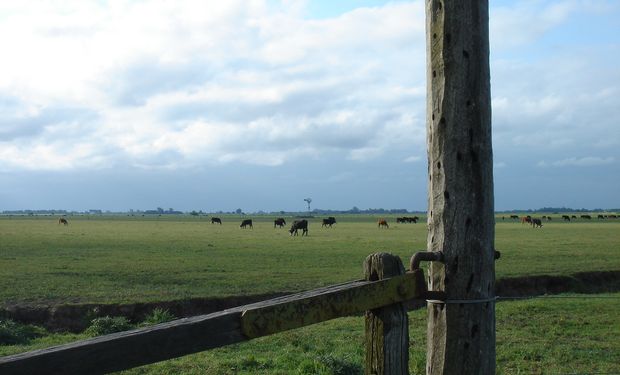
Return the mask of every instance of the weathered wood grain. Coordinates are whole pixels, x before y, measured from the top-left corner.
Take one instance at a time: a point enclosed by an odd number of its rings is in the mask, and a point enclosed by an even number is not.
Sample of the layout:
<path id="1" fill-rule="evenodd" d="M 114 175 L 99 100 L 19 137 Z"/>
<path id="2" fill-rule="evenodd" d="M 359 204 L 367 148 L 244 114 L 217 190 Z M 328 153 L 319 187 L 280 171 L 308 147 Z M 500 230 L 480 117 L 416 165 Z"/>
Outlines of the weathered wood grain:
<path id="1" fill-rule="evenodd" d="M 23 374 L 102 374 L 134 367 L 239 342 L 247 339 L 240 331 L 240 323 L 241 310 L 234 309 L 212 314 L 183 319 L 136 330 L 112 334 L 68 344 L 21 354 L 0 358 L 0 374 L 6 375 Z"/>
<path id="2" fill-rule="evenodd" d="M 266 306 L 248 307 L 242 315 L 242 330 L 249 337 L 257 337 L 271 334 L 365 311 L 415 298 L 419 295 L 421 289 L 418 284 L 419 280 L 416 273 L 405 273 L 395 277 L 372 281 L 359 281 L 338 285 L 301 293 L 273 300 Z"/>
<path id="3" fill-rule="evenodd" d="M 494 295 L 494 210 L 489 53 L 488 12 L 488 0 L 426 0 L 427 58 L 427 132 L 429 187 L 428 228 L 427 250 L 444 252 L 445 265 L 434 261 L 430 266 L 430 291 L 444 290 L 449 300 L 484 300 Z M 428 304 L 427 374 L 495 374 L 495 315 L 493 302 L 481 303 L 445 304 Z"/>
<path id="4" fill-rule="evenodd" d="M 409 351 L 408 318 L 407 311 L 402 303 L 397 303 L 367 311 L 365 315 L 365 374 L 370 375 L 404 375 L 409 374 L 408 369 Z M 387 253 L 379 253 L 368 256 L 365 262 L 365 274 L 366 280 L 380 280 L 391 277 L 399 278 L 406 274 L 400 258 Z M 418 269 L 416 273 L 422 273 Z"/>

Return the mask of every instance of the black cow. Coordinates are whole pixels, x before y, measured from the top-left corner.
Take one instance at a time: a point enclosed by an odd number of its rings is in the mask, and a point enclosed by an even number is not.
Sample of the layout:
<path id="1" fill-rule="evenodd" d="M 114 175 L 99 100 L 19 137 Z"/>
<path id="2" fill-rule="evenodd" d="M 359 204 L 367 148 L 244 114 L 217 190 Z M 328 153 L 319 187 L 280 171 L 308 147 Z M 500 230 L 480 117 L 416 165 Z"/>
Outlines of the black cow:
<path id="1" fill-rule="evenodd" d="M 289 231 L 291 235 L 298 235 L 298 230 L 302 228 L 302 237 L 305 233 L 306 237 L 308 234 L 308 221 L 304 219 L 302 220 L 298 220 L 294 221 Z"/>
<path id="2" fill-rule="evenodd" d="M 211 220 L 211 224 L 217 223 L 221 225 L 222 223 L 221 219 L 217 217 L 212 217 Z"/>
<path id="3" fill-rule="evenodd" d="M 397 223 L 404 223 L 408 222 L 408 218 L 404 217 L 397 217 L 396 220 Z"/>
<path id="4" fill-rule="evenodd" d="M 274 229 L 277 225 L 278 226 L 281 228 L 285 225 L 286 225 L 286 222 L 284 218 L 278 218 L 274 220 Z"/>
<path id="5" fill-rule="evenodd" d="M 577 219 L 577 216 L 573 215 L 572 214 L 571 219 Z"/>
<path id="6" fill-rule="evenodd" d="M 571 221 L 570 217 L 567 215 L 562 215 L 563 220 L 566 221 Z"/>
<path id="7" fill-rule="evenodd" d="M 581 218 L 584 219 L 591 220 L 591 216 L 589 215 L 581 215 Z"/>
<path id="8" fill-rule="evenodd" d="M 604 219 L 607 218 L 603 215 L 599 214 L 598 217 L 598 219 Z"/>
<path id="9" fill-rule="evenodd" d="M 538 228 L 536 227 L 542 228 L 543 225 L 541 219 L 536 218 L 532 218 L 534 219 L 531 219 L 531 223 L 533 228 Z"/>
<path id="10" fill-rule="evenodd" d="M 322 227 L 328 227 L 326 226 L 332 227 L 332 225 L 336 223 L 336 221 L 335 217 L 328 217 L 327 219 L 323 219 L 322 222 Z"/>
<path id="11" fill-rule="evenodd" d="M 248 225 L 252 230 L 253 228 L 252 219 L 247 219 L 243 220 L 240 226 L 240 228 L 244 228 L 245 229 Z"/>
<path id="12" fill-rule="evenodd" d="M 517 219 L 518 221 L 519 217 L 518 215 L 517 215 L 510 215 L 510 219 Z"/>

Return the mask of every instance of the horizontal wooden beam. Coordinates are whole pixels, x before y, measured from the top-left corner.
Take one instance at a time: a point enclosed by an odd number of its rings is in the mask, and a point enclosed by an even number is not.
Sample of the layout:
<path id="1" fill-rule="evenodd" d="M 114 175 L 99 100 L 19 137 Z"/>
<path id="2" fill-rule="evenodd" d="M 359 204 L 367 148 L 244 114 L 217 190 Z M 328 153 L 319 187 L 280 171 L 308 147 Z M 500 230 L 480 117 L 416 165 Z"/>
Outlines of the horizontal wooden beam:
<path id="1" fill-rule="evenodd" d="M 29 374 L 104 374 L 131 368 L 247 340 L 240 329 L 241 310 L 233 309 L 206 315 L 177 320 L 144 328 L 97 337 L 68 344 L 0 358 L 0 374 L 6 375 Z"/>
<path id="2" fill-rule="evenodd" d="M 149 327 L 107 335 L 63 345 L 0 358 L 0 374 L 9 375 L 41 373 L 52 374 L 102 374 L 131 368 L 223 346 L 278 332 L 348 315 L 415 298 L 423 291 L 423 276 L 418 269 L 418 273 L 408 273 L 404 275 L 378 281 L 357 281 L 290 295 L 205 315 L 182 319 Z"/>
<path id="3" fill-rule="evenodd" d="M 405 301 L 418 297 L 425 289 L 420 287 L 420 281 L 424 283 L 422 270 L 418 270 L 414 272 L 378 281 L 359 281 L 301 293 L 291 296 L 280 297 L 280 301 L 273 300 L 266 306 L 259 306 L 247 308 L 243 313 L 241 326 L 244 334 L 249 337 L 254 338 L 321 322 Z"/>

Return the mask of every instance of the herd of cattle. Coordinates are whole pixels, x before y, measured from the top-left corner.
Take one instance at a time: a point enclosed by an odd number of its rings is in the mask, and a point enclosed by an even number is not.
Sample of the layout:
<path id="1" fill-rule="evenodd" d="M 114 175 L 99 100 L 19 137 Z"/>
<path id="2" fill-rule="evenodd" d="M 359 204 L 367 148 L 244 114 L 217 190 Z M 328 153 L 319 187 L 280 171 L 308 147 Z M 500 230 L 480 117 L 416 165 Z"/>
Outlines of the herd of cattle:
<path id="1" fill-rule="evenodd" d="M 523 224 L 529 224 L 534 228 L 542 228 L 542 221 L 552 221 L 552 217 L 544 215 L 540 218 L 534 218 L 530 215 L 525 216 L 511 215 L 508 217 L 513 220 L 519 220 Z M 293 221 L 289 231 L 292 236 L 298 235 L 298 231 L 302 230 L 302 236 L 308 235 L 308 221 L 304 219 Z M 396 217 L 396 223 L 417 223 L 419 219 L 418 215 L 413 217 Z M 322 220 L 322 227 L 327 228 L 331 228 L 336 222 L 336 218 L 331 216 Z M 243 219 L 239 227 L 243 229 L 248 228 L 253 229 L 253 223 L 252 219 Z M 617 219 L 619 215 L 613 214 L 598 214 L 597 218 L 600 220 L 611 219 Z M 285 218 L 278 218 L 274 220 L 274 228 L 278 227 L 283 228 L 286 224 Z M 386 219 L 381 218 L 377 222 L 378 228 L 390 228 Z M 562 221 L 578 220 L 577 215 L 562 215 Z M 218 217 L 211 217 L 211 224 L 218 224 L 222 225 L 222 220 Z M 582 214 L 579 219 L 587 220 L 591 220 L 593 216 L 586 214 Z M 63 217 L 58 219 L 58 224 L 68 225 L 68 221 Z M 503 215 L 502 220 L 507 219 Z"/>
<path id="2" fill-rule="evenodd" d="M 302 232 L 301 236 L 308 235 L 308 222 L 305 218 L 301 220 L 295 220 L 289 230 L 290 234 L 295 236 L 299 234 L 298 231 L 301 230 Z M 335 217 L 330 217 L 326 219 L 322 219 L 322 227 L 332 227 L 332 225 L 336 223 Z M 253 229 L 253 224 L 252 219 L 245 219 L 240 223 L 240 228 L 244 229 L 247 228 Z M 285 218 L 278 218 L 274 220 L 274 228 L 278 227 L 281 228 L 286 224 Z M 222 224 L 221 218 L 215 217 L 211 217 L 211 224 Z"/>
<path id="3" fill-rule="evenodd" d="M 552 217 L 544 215 L 540 218 L 534 218 L 530 215 L 520 217 L 517 215 L 510 215 L 510 219 L 520 220 L 522 224 L 529 224 L 534 228 L 543 228 L 543 221 L 552 221 Z M 295 220 L 289 230 L 291 235 L 298 235 L 298 230 L 302 229 L 302 236 L 308 234 L 308 221 L 304 219 L 302 220 Z M 396 217 L 396 223 L 417 223 L 419 219 L 418 215 L 413 217 Z M 332 227 L 332 225 L 336 223 L 335 217 L 330 217 L 326 219 L 322 219 L 322 227 Z M 278 227 L 281 228 L 286 224 L 285 218 L 278 218 L 274 220 L 274 228 Z M 382 218 L 377 221 L 378 228 L 383 228 L 388 229 L 389 227 L 388 221 Z M 244 219 L 239 227 L 243 228 L 253 228 L 251 219 Z M 619 217 L 615 214 L 603 215 L 599 214 L 598 219 L 616 219 Z M 578 216 L 572 215 L 562 215 L 562 220 L 567 221 L 576 220 Z M 579 217 L 582 219 L 591 220 L 593 216 L 584 214 Z M 213 217 L 210 223 L 222 223 L 220 218 Z M 504 215 L 501 220 L 505 220 Z"/>
<path id="4" fill-rule="evenodd" d="M 301 219 L 293 222 L 289 231 L 292 236 L 298 235 L 300 229 L 302 232 L 301 236 L 308 235 L 308 221 L 305 219 Z M 331 216 L 325 219 L 322 219 L 322 227 L 330 228 L 337 223 L 336 218 Z M 420 218 L 416 216 L 414 217 L 400 217 L 396 219 L 397 223 L 416 223 Z M 240 228 L 244 229 L 248 228 L 253 229 L 253 223 L 252 219 L 243 219 L 240 225 Z M 274 220 L 274 228 L 283 228 L 287 221 L 283 218 L 278 218 Z M 389 228 L 389 225 L 385 219 L 379 219 L 377 223 L 379 228 Z M 218 224 L 222 225 L 222 220 L 218 217 L 211 217 L 211 224 Z"/>
<path id="5" fill-rule="evenodd" d="M 520 217 L 517 215 L 510 215 L 510 219 L 516 220 L 520 220 L 522 224 L 531 224 L 533 228 L 542 228 L 543 224 L 542 223 L 543 220 L 552 221 L 552 217 L 550 216 L 543 215 L 542 218 L 533 218 L 529 215 Z M 596 217 L 600 220 L 611 219 L 617 219 L 619 215 L 613 214 L 604 215 L 600 214 Z M 562 220 L 565 221 L 577 220 L 578 219 L 576 215 L 562 215 Z M 592 220 L 592 215 L 584 214 L 580 215 L 580 219 L 588 220 Z M 506 220 L 504 216 L 502 216 L 502 220 Z"/>

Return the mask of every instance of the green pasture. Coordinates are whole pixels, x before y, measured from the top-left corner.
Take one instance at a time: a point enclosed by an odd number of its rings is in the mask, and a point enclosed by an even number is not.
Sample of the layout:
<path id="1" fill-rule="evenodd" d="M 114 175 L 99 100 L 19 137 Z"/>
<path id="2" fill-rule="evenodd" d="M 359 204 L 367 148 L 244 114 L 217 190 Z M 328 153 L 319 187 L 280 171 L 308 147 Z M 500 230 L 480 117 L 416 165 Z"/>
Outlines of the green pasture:
<path id="1" fill-rule="evenodd" d="M 620 374 L 620 323 L 618 315 L 620 308 L 620 293 L 590 295 L 564 295 L 513 302 L 501 302 L 496 305 L 497 333 L 497 374 Z M 363 374 L 364 350 L 364 317 L 349 317 L 335 320 L 250 341 L 129 370 L 126 374 L 205 374 L 209 375 L 292 374 L 317 374 L 344 375 Z M 426 309 L 409 312 L 410 356 L 409 365 L 411 374 L 424 374 L 426 350 Z M 86 338 L 86 334 L 43 334 L 28 342 L 18 345 L 0 345 L 0 357 Z"/>
<path id="2" fill-rule="evenodd" d="M 22 304 L 35 304 L 137 302 L 173 300 L 195 297 L 217 297 L 303 290 L 360 278 L 362 274 L 362 263 L 367 255 L 379 251 L 386 251 L 401 256 L 406 264 L 413 253 L 426 248 L 425 217 L 419 224 L 396 224 L 395 216 L 387 217 L 390 229 L 377 229 L 376 221 L 379 216 L 337 215 L 338 223 L 332 228 L 321 228 L 320 218 L 310 218 L 309 237 L 290 237 L 287 229 L 293 218 L 285 217 L 288 224 L 286 229 L 273 229 L 273 217 L 254 216 L 254 229 L 240 229 L 241 216 L 222 216 L 223 225 L 211 224 L 209 218 L 189 216 L 115 217 L 82 216 L 68 217 L 69 226 L 58 225 L 56 217 L 0 217 L 0 301 L 3 305 Z M 558 214 L 540 230 L 508 219 L 503 220 L 499 215 L 496 227 L 496 247 L 503 254 L 496 264 L 498 278 L 531 275 L 566 275 L 587 271 L 620 270 L 620 219 L 562 222 Z"/>

